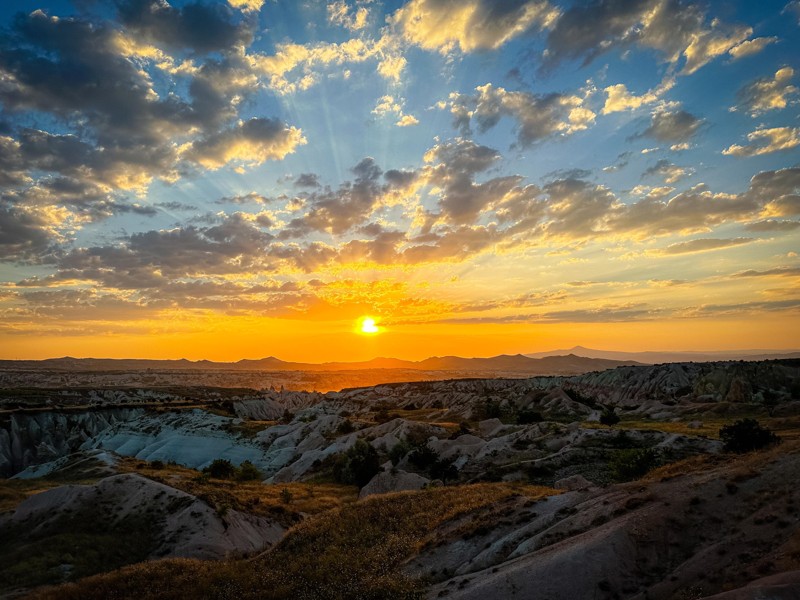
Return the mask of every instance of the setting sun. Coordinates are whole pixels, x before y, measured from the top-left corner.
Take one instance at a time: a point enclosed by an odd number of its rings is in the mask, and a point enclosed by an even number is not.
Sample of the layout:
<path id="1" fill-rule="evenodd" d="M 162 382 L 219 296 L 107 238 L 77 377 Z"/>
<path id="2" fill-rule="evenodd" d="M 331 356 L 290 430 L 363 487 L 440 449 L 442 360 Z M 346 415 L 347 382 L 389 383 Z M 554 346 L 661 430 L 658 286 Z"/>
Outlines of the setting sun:
<path id="1" fill-rule="evenodd" d="M 359 332 L 363 334 L 376 334 L 380 332 L 380 330 L 376 324 L 375 319 L 370 317 L 363 317 L 360 321 Z"/>

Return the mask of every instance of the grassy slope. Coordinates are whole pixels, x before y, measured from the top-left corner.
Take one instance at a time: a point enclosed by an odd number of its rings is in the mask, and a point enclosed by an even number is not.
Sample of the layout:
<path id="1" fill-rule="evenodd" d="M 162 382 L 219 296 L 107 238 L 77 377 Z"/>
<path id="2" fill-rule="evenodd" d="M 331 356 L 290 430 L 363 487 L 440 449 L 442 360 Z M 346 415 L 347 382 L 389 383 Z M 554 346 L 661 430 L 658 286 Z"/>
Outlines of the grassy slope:
<path id="1" fill-rule="evenodd" d="M 33 597 L 44 599 L 92 599 L 135 598 L 139 600 L 197 598 L 344 599 L 348 598 L 381 599 L 418 598 L 421 590 L 420 583 L 401 573 L 401 565 L 426 542 L 437 527 L 450 520 L 516 495 L 537 499 L 557 492 L 544 488 L 505 484 L 478 484 L 395 494 L 372 498 L 323 513 L 298 525 L 272 550 L 256 558 L 242 561 L 207 562 L 186 560 L 173 560 L 144 563 L 56 588 L 41 591 Z"/>

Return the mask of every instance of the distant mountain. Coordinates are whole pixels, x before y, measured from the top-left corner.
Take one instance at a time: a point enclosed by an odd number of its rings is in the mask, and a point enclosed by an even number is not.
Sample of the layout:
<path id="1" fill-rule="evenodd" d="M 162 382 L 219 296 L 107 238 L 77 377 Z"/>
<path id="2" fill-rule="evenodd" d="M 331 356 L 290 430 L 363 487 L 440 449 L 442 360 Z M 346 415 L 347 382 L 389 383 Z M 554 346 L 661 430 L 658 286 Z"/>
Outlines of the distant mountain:
<path id="1" fill-rule="evenodd" d="M 752 361 L 793 358 L 800 358 L 800 351 L 784 350 L 765 350 L 761 349 L 730 351 L 700 351 L 660 352 L 655 351 L 637 352 L 623 352 L 592 349 L 578 346 L 568 349 L 562 349 L 536 353 L 531 353 L 524 355 L 530 358 L 540 359 L 568 354 L 572 354 L 582 357 L 626 361 L 634 361 L 647 364 L 654 364 L 674 362 L 705 362 L 735 360 L 747 360 Z"/>
<path id="2" fill-rule="evenodd" d="M 289 362 L 273 357 L 254 360 L 246 359 L 235 362 L 193 361 L 186 360 L 106 359 L 64 357 L 38 361 L 30 360 L 0 360 L 0 369 L 84 371 L 204 370 L 239 371 L 291 371 L 324 372 L 366 370 L 375 370 L 450 371 L 462 374 L 517 373 L 534 375 L 557 374 L 574 374 L 640 364 L 636 361 L 586 357 L 570 353 L 563 356 L 550 356 L 534 358 L 523 355 L 502 355 L 486 358 L 466 358 L 454 356 L 433 357 L 418 361 L 409 361 L 392 358 L 376 358 L 369 361 L 314 363 Z"/>

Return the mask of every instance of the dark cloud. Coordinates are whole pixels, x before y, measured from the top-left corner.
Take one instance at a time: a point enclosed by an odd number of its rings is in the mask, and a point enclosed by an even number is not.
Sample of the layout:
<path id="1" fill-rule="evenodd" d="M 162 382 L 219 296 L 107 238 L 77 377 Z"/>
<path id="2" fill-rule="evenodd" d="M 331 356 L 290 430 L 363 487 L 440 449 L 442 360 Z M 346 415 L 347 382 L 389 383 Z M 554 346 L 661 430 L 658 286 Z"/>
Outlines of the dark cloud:
<path id="1" fill-rule="evenodd" d="M 517 141 L 520 146 L 525 147 L 557 134 L 566 135 L 588 128 L 595 118 L 596 114 L 584 106 L 584 98 L 580 96 L 555 93 L 547 94 L 534 94 L 518 91 L 508 91 L 501 87 L 488 84 L 476 88 L 474 95 L 460 94 L 452 94 L 450 98 L 450 110 L 453 117 L 453 125 L 465 136 L 470 134 L 473 124 L 481 134 L 496 126 L 504 116 L 515 120 Z"/>
<path id="2" fill-rule="evenodd" d="M 671 255 L 702 252 L 726 248 L 754 242 L 754 238 L 747 238 L 741 237 L 739 238 L 725 239 L 703 238 L 672 244 L 658 251 L 657 254 Z"/>
<path id="3" fill-rule="evenodd" d="M 0 260 L 24 260 L 38 255 L 48 250 L 57 240 L 52 230 L 54 223 L 44 214 L 33 211 L 26 211 L 0 202 Z"/>
<path id="4" fill-rule="evenodd" d="M 198 3 L 190 3 L 176 9 L 164 0 L 125 0 L 119 3 L 119 17 L 122 24 L 135 32 L 144 39 L 169 48 L 185 48 L 202 53 L 223 50 L 242 44 L 248 45 L 252 38 L 250 23 L 234 22 L 235 14 L 227 4 L 219 3 L 206 4 Z"/>
<path id="5" fill-rule="evenodd" d="M 314 188 L 321 187 L 318 179 L 318 175 L 314 173 L 303 173 L 298 176 L 293 183 L 295 187 L 306 188 Z"/>
<path id="6" fill-rule="evenodd" d="M 800 221 L 769 219 L 762 220 L 748 223 L 743 227 L 748 231 L 758 232 L 781 231 L 791 231 L 800 228 Z"/>
<path id="7" fill-rule="evenodd" d="M 159 286 L 171 279 L 194 275 L 240 273 L 265 267 L 264 256 L 273 237 L 240 213 L 224 216 L 216 225 L 204 227 L 187 226 L 169 230 L 153 230 L 128 236 L 121 245 L 80 248 L 70 251 L 58 260 L 56 276 L 61 279 L 81 278 L 95 280 L 109 287 L 140 288 Z"/>
<path id="8" fill-rule="evenodd" d="M 250 193 L 240 195 L 228 196 L 218 199 L 215 203 L 222 204 L 246 204 L 250 203 L 263 204 L 269 203 L 273 200 L 255 192 L 248 192 Z"/>
<path id="9" fill-rule="evenodd" d="M 564 61 L 580 59 L 585 66 L 604 53 L 635 44 L 642 48 L 654 50 L 674 69 L 683 60 L 682 72 L 690 74 L 746 39 L 752 33 L 749 27 L 726 24 L 715 18 L 707 18 L 700 6 L 676 0 L 595 0 L 574 4 L 560 17 L 548 35 L 547 47 L 542 64 L 542 71 L 550 71 Z"/>
<path id="10" fill-rule="evenodd" d="M 390 189 L 390 185 L 380 183 L 382 170 L 371 157 L 366 157 L 350 170 L 356 176 L 355 180 L 343 183 L 337 190 L 327 189 L 309 194 L 306 201 L 310 208 L 304 215 L 291 220 L 288 225 L 278 236 L 282 239 L 289 239 L 303 236 L 313 231 L 328 232 L 336 235 L 342 234 L 363 223 L 380 204 L 383 197 Z"/>
<path id="11" fill-rule="evenodd" d="M 674 143 L 687 141 L 697 133 L 703 124 L 703 120 L 683 110 L 675 111 L 657 111 L 652 116 L 650 125 L 643 131 L 635 137 L 648 137 L 656 139 L 663 142 L 669 142 Z"/>
<path id="12" fill-rule="evenodd" d="M 795 277 L 800 276 L 800 267 L 783 266 L 761 271 L 753 270 L 748 270 L 739 272 L 732 275 L 732 277 L 740 278 L 757 277 L 782 276 Z"/>
<path id="13" fill-rule="evenodd" d="M 278 119 L 260 118 L 252 118 L 225 130 L 220 131 L 195 142 L 186 157 L 210 169 L 215 169 L 235 161 L 251 164 L 259 164 L 268 160 L 279 160 L 295 150 L 296 146 L 306 143 L 299 129 L 287 125 Z"/>
<path id="14" fill-rule="evenodd" d="M 692 173 L 692 169 L 677 166 L 666 159 L 661 159 L 645 170 L 642 177 L 656 176 L 661 177 L 668 185 L 676 182 Z"/>

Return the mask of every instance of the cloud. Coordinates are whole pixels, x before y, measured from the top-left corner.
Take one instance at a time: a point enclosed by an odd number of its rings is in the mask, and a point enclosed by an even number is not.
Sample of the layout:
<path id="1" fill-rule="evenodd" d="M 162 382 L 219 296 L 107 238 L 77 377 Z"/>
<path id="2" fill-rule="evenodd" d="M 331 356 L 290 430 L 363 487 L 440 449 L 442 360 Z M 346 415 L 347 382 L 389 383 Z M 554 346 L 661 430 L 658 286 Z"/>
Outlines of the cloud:
<path id="1" fill-rule="evenodd" d="M 259 12 L 263 5 L 265 0 L 228 0 L 228 2 L 231 6 L 244 12 Z"/>
<path id="2" fill-rule="evenodd" d="M 219 3 L 213 4 L 190 3 L 176 9 L 164 0 L 124 0 L 119 5 L 119 19 L 123 25 L 136 33 L 142 39 L 171 48 L 186 48 L 200 53 L 204 53 L 227 49 L 234 46 L 250 44 L 252 33 L 248 23 L 237 23 L 232 20 L 233 12 L 229 7 Z"/>
<path id="3" fill-rule="evenodd" d="M 395 98 L 390 95 L 384 95 L 378 101 L 375 108 L 372 110 L 372 114 L 382 118 L 390 114 L 397 119 L 395 124 L 400 127 L 412 126 L 419 123 L 418 119 L 412 115 L 404 113 L 403 109 L 405 102 L 404 98 Z"/>
<path id="4" fill-rule="evenodd" d="M 217 204 L 246 204 L 250 203 L 263 204 L 269 203 L 271 199 L 255 192 L 248 192 L 250 193 L 223 197 L 216 201 Z"/>
<path id="5" fill-rule="evenodd" d="M 225 31 L 219 18 L 231 12 L 222 5 L 209 6 L 190 4 L 177 11 L 164 3 L 125 2 L 120 9 L 135 26 L 123 34 L 113 24 L 82 17 L 53 18 L 40 11 L 17 16 L 7 34 L 0 39 L 0 101 L 7 111 L 28 116 L 20 120 L 48 123 L 57 133 L 30 128 L 9 132 L 0 143 L 0 156 L 7 183 L 24 183 L 36 172 L 55 173 L 116 189 L 132 189 L 142 193 L 154 178 L 174 181 L 183 167 L 179 150 L 189 147 L 200 137 L 207 141 L 224 137 L 237 114 L 237 105 L 257 90 L 257 80 L 241 47 L 227 48 L 178 74 L 173 58 L 129 36 L 133 33 L 162 40 L 173 27 L 184 32 L 175 34 L 182 45 L 191 43 L 180 35 L 191 36 L 197 23 L 199 33 L 218 26 Z M 176 85 L 175 77 L 187 77 L 179 82 L 185 93 L 159 93 L 155 82 L 166 79 L 168 87 Z M 210 33 L 205 42 L 217 48 L 228 37 Z M 162 20 L 146 16 L 151 13 L 158 16 L 171 15 Z"/>
<path id="6" fill-rule="evenodd" d="M 27 210 L 23 208 L 11 206 L 4 202 L 0 202 L 0 260 L 10 261 L 34 260 L 61 240 L 56 228 L 65 214 L 52 210 Z"/>
<path id="7" fill-rule="evenodd" d="M 702 238 L 684 242 L 680 242 L 672 244 L 660 250 L 652 252 L 653 254 L 668 255 L 673 255 L 703 252 L 736 246 L 753 242 L 753 238 L 741 238 L 724 239 Z"/>
<path id="8" fill-rule="evenodd" d="M 781 276 L 794 277 L 800 277 L 800 267 L 781 266 L 761 271 L 750 269 L 733 274 L 732 277 L 738 278 L 761 277 Z"/>
<path id="9" fill-rule="evenodd" d="M 510 40 L 532 30 L 541 30 L 551 26 L 559 14 L 559 10 L 545 0 L 511 0 L 503 2 L 488 0 L 411 0 L 390 17 L 391 24 L 398 29 L 406 40 L 425 49 L 447 54 L 457 49 L 465 53 L 480 50 L 492 50 L 498 48 Z"/>
<path id="10" fill-rule="evenodd" d="M 340 25 L 352 31 L 356 31 L 366 28 L 369 12 L 363 5 L 351 11 L 351 9 L 344 0 L 337 0 L 327 5 L 327 10 L 328 20 L 330 23 Z"/>
<path id="11" fill-rule="evenodd" d="M 747 135 L 748 144 L 744 145 L 733 144 L 721 152 L 725 155 L 743 157 L 756 156 L 794 148 L 800 145 L 800 128 L 786 127 L 778 127 L 774 128 L 759 128 Z"/>
<path id="12" fill-rule="evenodd" d="M 589 91 L 584 96 L 557 94 L 537 95 L 526 92 L 508 91 L 501 87 L 486 84 L 475 89 L 476 94 L 472 95 L 453 93 L 444 105 L 450 107 L 454 125 L 465 135 L 469 134 L 473 124 L 483 133 L 496 126 L 502 117 L 511 117 L 516 123 L 516 134 L 519 145 L 524 147 L 557 134 L 568 135 L 586 129 L 593 124 L 596 114 L 584 105 Z"/>
<path id="13" fill-rule="evenodd" d="M 691 138 L 698 132 L 704 121 L 689 113 L 683 110 L 672 111 L 665 109 L 660 109 L 653 113 L 650 125 L 642 132 L 634 137 L 650 137 L 663 142 L 683 142 Z"/>
<path id="14" fill-rule="evenodd" d="M 549 33 L 542 68 L 548 72 L 564 61 L 582 58 L 586 65 L 601 55 L 615 49 L 623 49 L 632 45 L 654 50 L 670 65 L 670 70 L 677 69 L 682 59 L 681 74 L 692 74 L 715 58 L 726 53 L 749 37 L 752 31 L 749 27 L 726 24 L 715 18 L 709 21 L 703 11 L 697 5 L 687 5 L 675 0 L 630 0 L 622 2 L 611 0 L 595 0 L 572 5 L 557 21 Z"/>
<path id="15" fill-rule="evenodd" d="M 73 249 L 59 258 L 56 263 L 57 271 L 53 278 L 61 281 L 74 279 L 95 281 L 109 288 L 142 289 L 161 286 L 168 281 L 181 277 L 250 272 L 269 269 L 269 262 L 265 257 L 273 236 L 262 229 L 253 218 L 244 213 L 221 216 L 216 224 L 204 227 L 187 226 L 163 230 L 154 230 L 132 234 L 124 238 L 122 244 L 111 246 L 95 246 Z"/>
<path id="16" fill-rule="evenodd" d="M 188 159 L 192 160 L 209 169 L 217 169 L 229 163 L 234 162 L 250 165 L 257 165 L 270 160 L 281 160 L 288 154 L 293 153 L 297 147 L 306 143 L 301 131 L 276 119 L 260 118 L 252 118 L 247 121 L 241 122 L 232 128 L 220 132 L 195 142 L 185 155 Z"/>
<path id="17" fill-rule="evenodd" d="M 748 231 L 760 232 L 777 231 L 792 231 L 800 227 L 800 221 L 769 219 L 768 219 L 745 224 L 744 228 Z"/>
<path id="18" fill-rule="evenodd" d="M 798 89 L 790 83 L 794 76 L 794 70 L 790 67 L 781 67 L 772 78 L 768 77 L 755 80 L 738 91 L 739 104 L 734 108 L 744 110 L 754 117 L 771 110 L 777 110 L 785 108 L 789 102 L 789 97 L 797 94 Z"/>
<path id="19" fill-rule="evenodd" d="M 663 178 L 664 182 L 668 184 L 674 183 L 692 174 L 693 170 L 689 168 L 677 166 L 666 159 L 662 159 L 644 171 L 643 176 L 658 176 Z"/>
<path id="20" fill-rule="evenodd" d="M 366 157 L 351 169 L 355 177 L 354 181 L 345 182 L 336 190 L 326 189 L 310 193 L 305 200 L 309 208 L 302 216 L 292 219 L 279 235 L 280 239 L 289 239 L 304 236 L 312 232 L 326 232 L 333 235 L 342 234 L 363 223 L 376 210 L 384 206 L 400 203 L 407 193 L 406 187 L 413 185 L 416 174 L 393 171 L 384 175 L 383 171 L 371 157 Z M 381 183 L 382 175 L 386 182 Z"/>
<path id="21" fill-rule="evenodd" d="M 800 0 L 792 0 L 787 3 L 781 12 L 781 14 L 790 14 L 795 16 L 798 21 L 798 25 L 800 25 Z"/>
<path id="22" fill-rule="evenodd" d="M 664 80 L 659 86 L 651 90 L 640 96 L 636 96 L 630 93 L 624 84 L 618 84 L 606 87 L 603 91 L 608 95 L 601 114 L 609 114 L 631 110 L 635 110 L 643 106 L 656 102 L 668 91 L 673 87 L 675 82 L 674 78 L 669 78 Z"/>
<path id="23" fill-rule="evenodd" d="M 738 60 L 742 58 L 760 53 L 767 45 L 775 43 L 778 41 L 778 37 L 759 37 L 751 40 L 747 40 L 729 49 L 728 53 L 732 58 L 732 60 Z"/>
<path id="24" fill-rule="evenodd" d="M 377 71 L 383 78 L 392 83 L 399 83 L 407 62 L 402 53 L 398 39 L 385 34 L 377 40 L 353 38 L 340 43 L 321 42 L 310 44 L 285 43 L 277 45 L 275 53 L 271 55 L 264 55 L 255 53 L 246 57 L 250 71 L 267 78 L 267 86 L 280 94 L 290 94 L 308 89 L 319 80 L 319 69 L 348 64 L 360 64 L 369 61 L 377 61 Z"/>
<path id="25" fill-rule="evenodd" d="M 302 173 L 297 177 L 293 183 L 294 187 L 307 188 L 311 188 L 322 187 L 318 179 L 318 175 L 314 173 Z"/>

